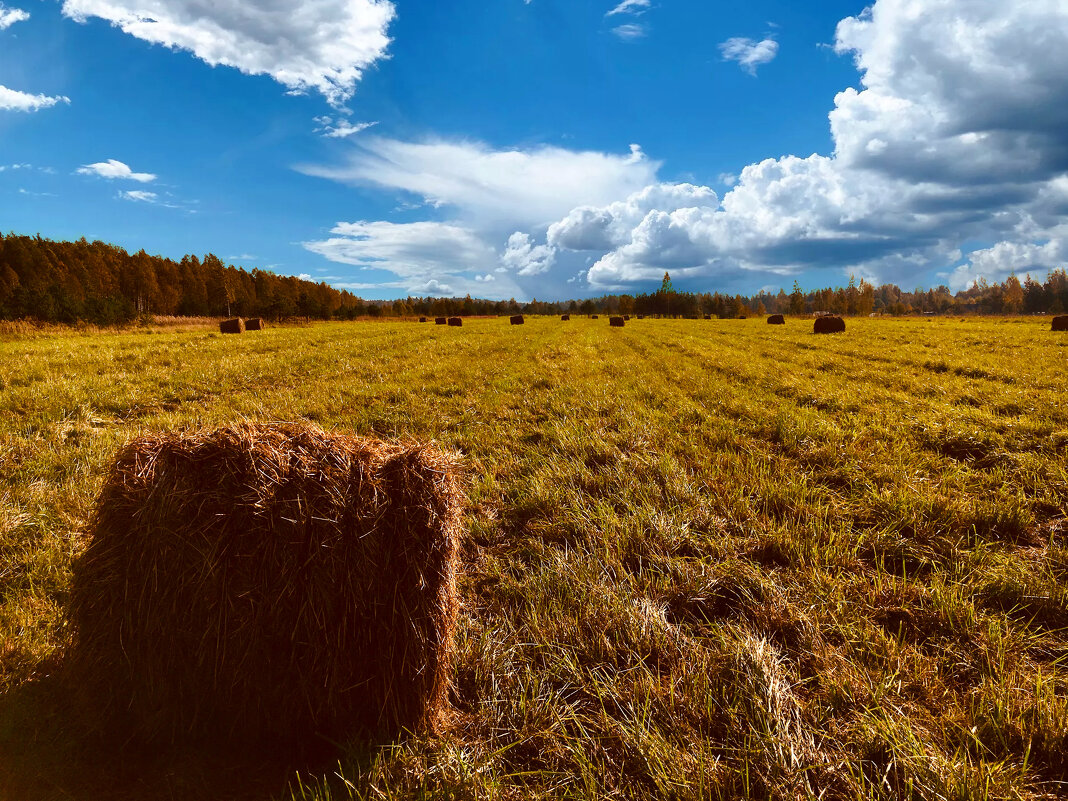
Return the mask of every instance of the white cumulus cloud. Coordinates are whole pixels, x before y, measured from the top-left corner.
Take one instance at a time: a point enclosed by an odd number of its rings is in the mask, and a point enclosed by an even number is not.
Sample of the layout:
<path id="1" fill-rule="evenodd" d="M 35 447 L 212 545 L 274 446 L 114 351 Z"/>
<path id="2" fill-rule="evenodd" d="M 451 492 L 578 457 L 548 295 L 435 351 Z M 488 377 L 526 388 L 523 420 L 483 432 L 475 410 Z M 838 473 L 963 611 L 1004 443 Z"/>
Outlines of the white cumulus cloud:
<path id="1" fill-rule="evenodd" d="M 3 3 L 0 3 L 0 30 L 4 30 L 18 22 L 27 20 L 30 17 L 29 13 L 21 9 L 13 8 L 6 8 Z"/>
<path id="2" fill-rule="evenodd" d="M 519 275 L 528 276 L 547 272 L 553 265 L 555 257 L 555 250 L 551 246 L 543 245 L 535 245 L 529 234 L 522 232 L 514 232 L 507 240 L 505 251 L 501 258 L 501 264 L 505 269 L 514 271 Z"/>
<path id="3" fill-rule="evenodd" d="M 107 161 L 84 165 L 76 170 L 77 174 L 93 175 L 111 180 L 113 179 L 130 180 L 142 183 L 146 183 L 154 181 L 158 177 L 154 174 L 133 172 L 129 166 L 122 162 L 114 159 L 108 159 Z"/>
<path id="4" fill-rule="evenodd" d="M 48 96 L 41 94 L 32 94 L 10 89 L 0 84 L 0 110 L 9 110 L 27 112 L 31 112 L 50 107 L 60 103 L 70 103 L 69 97 L 61 96 Z"/>
<path id="5" fill-rule="evenodd" d="M 758 66 L 768 63 L 774 59 L 778 52 L 778 43 L 772 38 L 765 38 L 759 41 L 742 37 L 733 37 L 720 44 L 719 47 L 724 60 L 735 61 L 748 73 L 755 76 Z"/>
<path id="6" fill-rule="evenodd" d="M 188 51 L 211 66 L 229 66 L 251 75 L 268 75 L 294 92 L 318 91 L 335 105 L 344 103 L 352 94 L 364 70 L 383 57 L 390 41 L 386 31 L 396 12 L 389 0 L 303 0 L 299 4 L 277 0 L 152 0 L 64 0 L 62 13 L 78 22 L 93 17 L 105 19 L 129 35 L 174 49 Z"/>

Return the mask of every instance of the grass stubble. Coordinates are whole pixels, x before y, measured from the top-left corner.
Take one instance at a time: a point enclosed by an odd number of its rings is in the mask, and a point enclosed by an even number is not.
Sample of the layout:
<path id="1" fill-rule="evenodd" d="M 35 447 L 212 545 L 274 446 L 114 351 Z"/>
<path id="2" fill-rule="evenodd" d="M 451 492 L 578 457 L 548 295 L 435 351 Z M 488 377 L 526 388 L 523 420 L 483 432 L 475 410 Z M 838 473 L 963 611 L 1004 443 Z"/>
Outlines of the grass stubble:
<path id="1" fill-rule="evenodd" d="M 50 334 L 0 340 L 0 798 L 642 798 L 1053 798 L 1068 795 L 1068 478 L 1067 342 L 1040 320 L 857 320 L 845 334 L 816 338 L 806 322 L 637 320 L 622 330 L 584 319 L 529 318 L 522 328 L 501 320 L 468 320 L 463 330 L 405 323 L 320 325 L 227 338 L 205 330 Z M 390 439 L 432 440 L 463 453 L 469 480 L 450 720 L 446 732 L 371 748 L 352 745 L 333 768 L 299 774 L 222 763 L 209 753 L 129 754 L 83 738 L 51 676 L 70 638 L 64 608 L 92 506 L 114 454 L 132 437 L 188 426 L 209 428 L 247 420 L 309 422 L 329 430 Z"/>

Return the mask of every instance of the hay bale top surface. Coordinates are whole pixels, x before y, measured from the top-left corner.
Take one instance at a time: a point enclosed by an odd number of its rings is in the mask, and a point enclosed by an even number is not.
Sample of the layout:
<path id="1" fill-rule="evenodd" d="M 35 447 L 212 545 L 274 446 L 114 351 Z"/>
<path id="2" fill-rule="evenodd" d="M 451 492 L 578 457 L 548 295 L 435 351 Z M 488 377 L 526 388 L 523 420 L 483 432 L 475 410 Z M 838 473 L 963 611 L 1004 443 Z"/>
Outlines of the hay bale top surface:
<path id="1" fill-rule="evenodd" d="M 461 502 L 455 457 L 428 445 L 387 443 L 290 424 L 242 424 L 213 431 L 156 434 L 135 439 L 118 454 L 100 496 L 92 522 L 92 540 L 75 567 L 70 603 L 74 635 L 71 664 L 103 720 L 118 716 L 135 739 L 172 741 L 205 737 L 232 742 L 285 742 L 396 734 L 400 728 L 434 729 L 444 711 L 457 602 L 455 581 Z"/>

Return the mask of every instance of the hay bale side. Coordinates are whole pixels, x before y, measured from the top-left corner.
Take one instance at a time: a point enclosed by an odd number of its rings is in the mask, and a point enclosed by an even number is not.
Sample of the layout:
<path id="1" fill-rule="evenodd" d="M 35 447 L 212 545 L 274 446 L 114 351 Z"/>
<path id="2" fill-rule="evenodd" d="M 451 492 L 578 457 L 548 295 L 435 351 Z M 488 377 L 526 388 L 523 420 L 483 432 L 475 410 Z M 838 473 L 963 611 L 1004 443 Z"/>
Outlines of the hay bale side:
<path id="1" fill-rule="evenodd" d="M 813 332 L 816 334 L 825 334 L 841 332 L 845 332 L 845 325 L 844 321 L 841 317 L 833 316 L 822 316 L 815 319 Z"/>
<path id="2" fill-rule="evenodd" d="M 394 445 L 297 426 L 245 424 L 205 434 L 162 434 L 136 439 L 118 454 L 96 505 L 90 545 L 76 563 L 70 601 L 74 638 L 68 666 L 100 718 L 135 739 L 149 742 L 210 741 L 242 746 L 278 745 L 295 749 L 351 737 L 393 738 L 402 730 L 435 730 L 445 711 L 457 607 L 456 578 L 461 502 L 453 459 L 425 445 Z"/>
<path id="3" fill-rule="evenodd" d="M 424 323 L 428 322 L 428 318 L 424 316 L 420 317 L 418 322 L 420 323 Z"/>
<path id="4" fill-rule="evenodd" d="M 245 331 L 245 322 L 240 318 L 233 318 L 221 321 L 220 322 L 219 327 L 220 333 L 227 334 L 238 334 Z"/>
<path id="5" fill-rule="evenodd" d="M 450 326 L 462 326 L 463 322 L 461 317 L 449 317 L 447 320 L 447 324 Z"/>
<path id="6" fill-rule="evenodd" d="M 520 325 L 524 324 L 524 319 L 522 315 L 515 315 L 510 317 L 510 325 Z"/>
<path id="7" fill-rule="evenodd" d="M 1052 318 L 1051 330 L 1056 331 L 1068 331 L 1068 315 L 1060 315 Z"/>
<path id="8" fill-rule="evenodd" d="M 443 317 L 436 317 L 435 320 L 435 325 L 446 325 L 447 321 L 447 318 Z"/>
<path id="9" fill-rule="evenodd" d="M 251 318 L 245 321 L 245 328 L 247 331 L 260 330 L 265 330 L 265 324 L 262 318 Z"/>
<path id="10" fill-rule="evenodd" d="M 570 319 L 570 315 L 568 314 L 564 314 L 560 317 L 561 321 L 569 321 Z"/>
<path id="11" fill-rule="evenodd" d="M 624 327 L 625 322 L 623 316 L 611 316 L 610 319 L 610 327 Z"/>
<path id="12" fill-rule="evenodd" d="M 766 320 L 767 324 L 776 325 L 785 325 L 785 317 L 781 314 L 774 314 L 769 316 Z"/>

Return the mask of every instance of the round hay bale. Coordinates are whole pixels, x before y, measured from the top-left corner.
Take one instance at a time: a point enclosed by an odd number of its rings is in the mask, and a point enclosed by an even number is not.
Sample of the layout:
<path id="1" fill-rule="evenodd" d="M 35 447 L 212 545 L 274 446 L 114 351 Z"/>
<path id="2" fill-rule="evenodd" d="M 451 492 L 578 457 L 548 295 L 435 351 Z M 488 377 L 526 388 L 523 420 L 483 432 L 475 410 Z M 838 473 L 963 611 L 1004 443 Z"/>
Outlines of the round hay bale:
<path id="1" fill-rule="evenodd" d="M 595 315 L 591 315 L 591 319 L 598 319 L 598 315 L 594 314 Z"/>
<path id="2" fill-rule="evenodd" d="M 262 318 L 251 318 L 245 321 L 245 327 L 246 331 L 256 331 L 265 329 L 265 324 Z"/>
<path id="3" fill-rule="evenodd" d="M 624 327 L 625 322 L 623 316 L 610 316 L 610 327 Z"/>
<path id="4" fill-rule="evenodd" d="M 637 315 L 637 320 L 641 320 L 645 319 L 645 315 L 641 314 Z"/>
<path id="5" fill-rule="evenodd" d="M 814 322 L 814 334 L 825 334 L 841 332 L 845 332 L 845 325 L 844 321 L 840 316 L 819 316 Z"/>
<path id="6" fill-rule="evenodd" d="M 245 331 L 245 322 L 240 318 L 232 318 L 220 322 L 219 327 L 220 333 L 227 334 L 239 334 Z"/>
<path id="7" fill-rule="evenodd" d="M 447 320 L 447 324 L 450 326 L 462 326 L 463 322 L 461 317 L 449 317 Z"/>
<path id="8" fill-rule="evenodd" d="M 1060 315 L 1052 318 L 1051 330 L 1056 331 L 1068 331 L 1068 315 Z"/>
<path id="9" fill-rule="evenodd" d="M 747 319 L 747 316 L 745 315 L 739 315 L 738 319 L 743 320 Z"/>
<path id="10" fill-rule="evenodd" d="M 435 730 L 444 715 L 457 607 L 456 578 L 461 502 L 454 459 L 428 446 L 390 444 L 293 425 L 243 424 L 207 433 L 157 434 L 136 439 L 119 452 L 96 504 L 90 544 L 75 565 L 70 605 L 74 636 L 69 666 L 99 718 L 141 742 L 214 741 L 236 746 L 278 745 L 294 749 L 356 737 L 393 738 L 403 730 Z"/>
<path id="11" fill-rule="evenodd" d="M 631 315 L 627 314 L 629 315 L 623 315 L 624 321 L 630 321 L 631 317 Z"/>
<path id="12" fill-rule="evenodd" d="M 569 321 L 570 319 L 570 315 L 568 314 L 564 314 L 562 315 L 561 316 L 561 321 Z"/>
<path id="13" fill-rule="evenodd" d="M 785 325 L 785 317 L 781 314 L 774 314 L 769 316 L 766 320 L 767 324 L 774 325 Z"/>
<path id="14" fill-rule="evenodd" d="M 436 317 L 435 320 L 435 325 L 446 325 L 447 321 L 447 318 L 443 317 Z"/>
<path id="15" fill-rule="evenodd" d="M 515 315 L 510 317 L 510 325 L 520 325 L 524 324 L 524 319 L 522 315 Z"/>
<path id="16" fill-rule="evenodd" d="M 424 316 L 423 316 L 419 318 L 419 323 L 424 323 L 428 322 L 428 318 Z"/>

